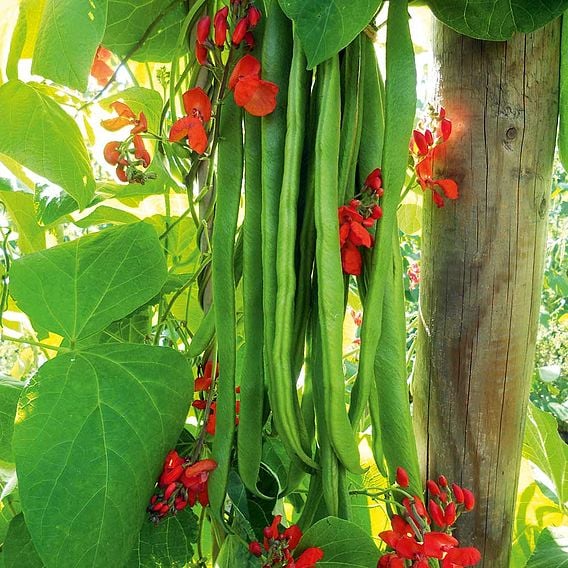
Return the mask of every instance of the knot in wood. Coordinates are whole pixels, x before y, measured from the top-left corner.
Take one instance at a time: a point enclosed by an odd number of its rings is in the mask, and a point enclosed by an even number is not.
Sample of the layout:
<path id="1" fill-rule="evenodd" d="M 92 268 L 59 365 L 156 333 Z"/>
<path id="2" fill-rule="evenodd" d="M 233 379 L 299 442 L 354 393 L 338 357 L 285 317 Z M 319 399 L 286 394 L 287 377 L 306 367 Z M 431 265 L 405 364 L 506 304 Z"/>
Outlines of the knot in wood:
<path id="1" fill-rule="evenodd" d="M 506 136 L 507 140 L 514 140 L 517 136 L 517 129 L 514 127 L 509 127 L 506 132 Z"/>

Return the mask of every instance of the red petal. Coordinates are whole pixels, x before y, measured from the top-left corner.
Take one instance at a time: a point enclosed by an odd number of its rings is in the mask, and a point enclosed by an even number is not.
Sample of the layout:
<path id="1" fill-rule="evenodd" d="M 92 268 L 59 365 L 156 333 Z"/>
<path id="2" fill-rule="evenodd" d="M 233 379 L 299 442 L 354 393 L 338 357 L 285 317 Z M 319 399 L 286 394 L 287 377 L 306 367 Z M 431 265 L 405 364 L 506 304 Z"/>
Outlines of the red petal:
<path id="1" fill-rule="evenodd" d="M 447 198 L 452 199 L 458 199 L 458 185 L 454 180 L 450 179 L 442 179 L 440 180 L 434 180 L 432 184 L 440 186 L 444 193 Z"/>
<path id="2" fill-rule="evenodd" d="M 455 504 L 452 502 L 446 506 L 445 511 L 445 521 L 448 526 L 449 526 L 453 525 L 456 520 L 457 517 Z"/>
<path id="3" fill-rule="evenodd" d="M 134 146 L 135 150 L 135 157 L 142 160 L 144 168 L 146 168 L 150 165 L 151 158 L 146 148 L 145 147 L 143 139 L 140 135 L 136 134 L 133 139 Z"/>
<path id="4" fill-rule="evenodd" d="M 233 32 L 232 38 L 232 43 L 237 46 L 242 42 L 248 30 L 249 23 L 246 17 L 239 20 L 236 25 Z"/>
<path id="5" fill-rule="evenodd" d="M 340 234 L 340 246 L 342 247 L 345 243 L 349 235 L 350 229 L 350 225 L 349 223 L 345 223 L 340 226 L 339 236 Z"/>
<path id="6" fill-rule="evenodd" d="M 363 222 L 363 217 L 357 212 L 355 204 L 348 206 L 343 206 L 339 207 L 338 211 L 339 221 L 340 224 L 352 222 Z M 352 200 L 352 202 L 361 203 L 356 200 Z"/>
<path id="7" fill-rule="evenodd" d="M 305 550 L 295 562 L 295 568 L 315 568 L 316 563 L 324 557 L 324 552 L 319 548 L 313 547 Z"/>
<path id="8" fill-rule="evenodd" d="M 446 551 L 459 544 L 458 540 L 446 533 L 438 532 L 429 532 L 424 535 L 424 554 L 429 557 L 441 559 Z"/>
<path id="9" fill-rule="evenodd" d="M 91 67 L 90 73 L 97 81 L 100 86 L 105 86 L 109 81 L 113 74 L 113 69 L 104 61 L 100 59 L 95 59 Z"/>
<path id="10" fill-rule="evenodd" d="M 181 140 L 188 135 L 189 126 L 190 122 L 198 119 L 189 116 L 185 116 L 174 123 L 171 128 L 168 140 L 171 142 L 176 142 Z"/>
<path id="11" fill-rule="evenodd" d="M 404 518 L 399 515 L 393 515 L 391 519 L 391 523 L 393 530 L 401 536 L 412 534 L 412 530 L 410 526 L 404 519 Z"/>
<path id="12" fill-rule="evenodd" d="M 248 103 L 244 105 L 244 109 L 252 115 L 255 116 L 265 116 L 273 112 L 277 104 L 276 97 L 279 91 L 279 87 L 275 84 L 271 82 L 261 80 L 258 87 L 253 94 L 253 96 Z"/>
<path id="13" fill-rule="evenodd" d="M 363 246 L 369 249 L 372 245 L 372 239 L 370 234 L 361 224 L 357 223 L 351 223 L 350 226 L 349 240 L 356 246 Z"/>
<path id="14" fill-rule="evenodd" d="M 208 377 L 206 376 L 202 377 L 197 377 L 194 383 L 194 392 L 203 391 L 207 391 L 211 388 L 212 380 L 211 376 Z"/>
<path id="15" fill-rule="evenodd" d="M 134 113 L 130 107 L 126 104 L 119 101 L 115 101 L 109 105 L 119 116 L 127 117 L 128 118 L 135 119 L 136 117 Z"/>
<path id="16" fill-rule="evenodd" d="M 401 535 L 398 531 L 393 530 L 389 531 L 384 531 L 379 534 L 379 536 L 390 548 L 395 549 L 397 543 L 403 535 Z"/>
<path id="17" fill-rule="evenodd" d="M 428 152 L 428 145 L 424 134 L 418 130 L 413 130 L 413 139 L 419 154 L 422 155 L 426 155 Z"/>
<path id="18" fill-rule="evenodd" d="M 449 550 L 443 562 L 443 565 L 447 564 L 452 567 L 451 563 L 462 566 L 472 566 L 478 563 L 481 559 L 481 553 L 475 547 L 467 547 L 465 548 L 453 548 Z"/>
<path id="19" fill-rule="evenodd" d="M 416 538 L 404 536 L 399 539 L 396 545 L 396 552 L 401 556 L 407 559 L 413 559 L 415 555 L 420 553 L 422 550 L 422 545 L 417 542 L 415 539 Z"/>
<path id="20" fill-rule="evenodd" d="M 440 126 L 440 130 L 444 141 L 447 141 L 451 134 L 452 129 L 452 125 L 451 121 L 445 118 L 442 118 Z"/>
<path id="21" fill-rule="evenodd" d="M 247 16 L 250 27 L 253 28 L 257 25 L 261 18 L 261 13 L 259 9 L 254 6 L 251 6 L 248 11 L 248 12 Z"/>
<path id="22" fill-rule="evenodd" d="M 428 155 L 416 165 L 416 173 L 418 178 L 422 180 L 426 180 L 432 177 L 433 166 L 432 157 Z"/>
<path id="23" fill-rule="evenodd" d="M 211 101 L 203 89 L 198 86 L 187 91 L 183 95 L 183 104 L 187 115 L 194 116 L 196 111 L 205 122 L 209 122 L 211 115 Z"/>
<path id="24" fill-rule="evenodd" d="M 428 145 L 429 146 L 433 145 L 434 141 L 432 132 L 428 129 L 425 132 L 425 138 Z"/>
<path id="25" fill-rule="evenodd" d="M 136 134 L 146 132 L 148 129 L 147 120 L 145 114 L 141 112 L 135 126 L 134 127 L 131 131 L 131 134 Z"/>
<path id="26" fill-rule="evenodd" d="M 109 131 L 115 131 L 119 130 L 124 127 L 132 124 L 132 121 L 130 119 L 123 116 L 118 116 L 120 117 L 115 117 L 110 119 L 102 120 L 101 123 L 102 127 Z"/>
<path id="27" fill-rule="evenodd" d="M 193 118 L 189 124 L 188 131 L 188 142 L 189 146 L 199 154 L 203 154 L 207 148 L 208 144 L 207 134 L 203 125 L 199 119 Z"/>
<path id="28" fill-rule="evenodd" d="M 401 467 L 397 467 L 396 474 L 396 481 L 400 486 L 404 488 L 408 487 L 409 483 L 409 478 L 408 474 L 405 469 Z"/>
<path id="29" fill-rule="evenodd" d="M 295 549 L 299 542 L 302 536 L 302 532 L 298 525 L 292 525 L 284 531 L 284 537 L 288 539 L 288 548 L 291 550 Z"/>
<path id="30" fill-rule="evenodd" d="M 249 76 L 258 77 L 260 76 L 261 64 L 256 58 L 249 54 L 245 54 L 237 63 L 229 79 L 229 89 L 233 90 L 238 82 L 242 79 Z"/>
<path id="31" fill-rule="evenodd" d="M 119 164 L 116 169 L 116 174 L 118 179 L 123 182 L 128 182 L 128 177 L 124 169 L 124 165 Z"/>
<path id="32" fill-rule="evenodd" d="M 360 275 L 362 270 L 362 257 L 358 248 L 349 241 L 348 240 L 341 249 L 341 256 L 343 272 L 347 274 Z"/>
<path id="33" fill-rule="evenodd" d="M 184 476 L 188 478 L 194 477 L 202 473 L 208 473 L 217 468 L 217 464 L 214 460 L 210 459 L 205 459 L 199 461 L 185 469 Z"/>

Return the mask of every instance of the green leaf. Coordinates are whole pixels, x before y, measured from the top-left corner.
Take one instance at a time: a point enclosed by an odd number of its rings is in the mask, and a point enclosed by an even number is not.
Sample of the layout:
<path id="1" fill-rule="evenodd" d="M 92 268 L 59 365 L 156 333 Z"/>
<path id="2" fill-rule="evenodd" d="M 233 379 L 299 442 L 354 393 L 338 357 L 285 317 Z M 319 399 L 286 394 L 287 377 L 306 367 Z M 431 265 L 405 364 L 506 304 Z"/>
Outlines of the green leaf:
<path id="1" fill-rule="evenodd" d="M 78 203 L 71 196 L 60 190 L 60 188 L 44 184 L 43 185 L 37 184 L 35 188 L 34 203 L 35 213 L 37 221 L 40 225 L 48 226 L 58 221 L 64 217 L 77 210 L 79 207 Z"/>
<path id="2" fill-rule="evenodd" d="M 3 558 L 5 568 L 43 568 L 44 565 L 39 556 L 32 541 L 31 536 L 26 525 L 23 514 L 19 513 L 10 522 L 2 550 L 1 558 Z"/>
<path id="3" fill-rule="evenodd" d="M 510 39 L 515 32 L 529 33 L 543 26 L 562 14 L 568 7 L 568 0 L 502 0 L 486 0 L 482 1 L 462 0 L 426 0 L 436 17 L 451 28 L 462 34 L 475 38 L 488 40 L 501 41 Z"/>
<path id="4" fill-rule="evenodd" d="M 563 54 L 560 60 L 560 86 L 559 109 L 559 120 L 558 143 L 559 157 L 565 171 L 568 171 L 568 57 L 565 56 L 568 52 L 568 25 L 566 25 L 567 19 L 563 17 L 561 37 L 561 54 Z"/>
<path id="5" fill-rule="evenodd" d="M 537 542 L 535 550 L 529 559 L 525 568 L 568 568 L 568 527 L 550 527 L 545 529 L 541 534 Z"/>
<path id="6" fill-rule="evenodd" d="M 101 100 L 99 104 L 111 112 L 110 104 L 114 102 L 120 100 L 129 106 L 135 114 L 143 112 L 147 118 L 149 130 L 155 132 L 159 131 L 158 130 L 163 103 L 161 95 L 155 90 L 139 87 L 132 87 Z"/>
<path id="7" fill-rule="evenodd" d="M 107 16 L 107 0 L 100 0 L 88 2 L 81 0 L 46 0 L 33 56 L 32 73 L 41 75 L 57 83 L 82 91 L 86 90 L 89 73 L 97 48 L 100 43 L 105 31 Z"/>
<path id="8" fill-rule="evenodd" d="M 148 520 L 144 522 L 140 534 L 139 541 L 126 566 L 128 568 L 183 568 L 192 560 L 194 552 L 191 545 L 197 542 L 199 532 L 198 525 L 198 518 L 189 507 L 178 513 L 175 517 L 171 517 L 156 526 Z"/>
<path id="9" fill-rule="evenodd" d="M 568 472 L 567 468 L 568 458 L 568 447 L 559 436 L 556 421 L 553 416 L 540 410 L 529 402 L 527 421 L 523 446 L 523 456 L 530 460 L 546 474 L 553 482 L 556 495 L 562 507 L 568 498 Z"/>
<path id="10" fill-rule="evenodd" d="M 32 87 L 19 81 L 11 81 L 0 86 L 0 152 L 11 158 L 60 187 L 77 201 L 81 207 L 87 206 L 94 193 L 95 184 L 88 154 L 79 130 L 73 119 L 55 102 Z"/>
<path id="11" fill-rule="evenodd" d="M 165 259 L 155 230 L 144 222 L 105 230 L 22 258 L 13 263 L 10 274 L 10 292 L 20 308 L 36 323 L 73 341 L 86 337 L 103 329 L 112 322 L 124 317 L 159 293 L 167 277 Z"/>
<path id="12" fill-rule="evenodd" d="M 379 552 L 371 536 L 356 525 L 348 521 L 333 517 L 327 517 L 312 525 L 304 534 L 298 546 L 296 557 L 307 548 L 314 547 L 321 548 L 324 552 L 324 558 L 317 563 L 318 568 L 322 567 L 345 568 L 376 568 Z"/>
<path id="13" fill-rule="evenodd" d="M 23 383 L 0 375 L 0 460 L 8 462 L 13 462 L 12 444 L 12 436 L 14 428 L 14 419 L 16 415 L 18 400 L 23 388 Z"/>
<path id="14" fill-rule="evenodd" d="M 309 2 L 302 0 L 279 0 L 281 6 L 286 15 L 296 23 L 296 29 L 307 57 L 308 67 L 310 69 L 337 53 L 351 42 L 371 21 L 382 5 L 382 0 L 316 0 Z"/>
<path id="15" fill-rule="evenodd" d="M 5 180 L 0 180 L 0 203 L 3 203 L 16 231 L 18 232 L 18 246 L 21 252 L 25 254 L 42 250 L 45 248 L 45 231 L 36 221 L 34 209 L 34 199 L 32 194 L 22 191 L 14 191 Z"/>
<path id="16" fill-rule="evenodd" d="M 13 440 L 22 506 L 33 542 L 46 566 L 60 568 L 76 566 L 104 567 L 121 566 L 128 560 L 145 517 L 145 509 L 150 498 L 165 455 L 174 446 L 185 421 L 193 391 L 190 369 L 183 356 L 174 350 L 144 345 L 110 344 L 75 353 L 59 355 L 42 366 L 21 397 Z"/>
<path id="17" fill-rule="evenodd" d="M 258 558 L 254 557 L 242 543 L 238 537 L 234 535 L 230 535 L 225 538 L 215 564 L 215 568 L 259 568 L 260 564 Z"/>
<path id="18" fill-rule="evenodd" d="M 100 205 L 89 214 L 78 220 L 73 221 L 73 224 L 81 228 L 86 228 L 94 226 L 109 224 L 116 225 L 137 223 L 141 220 L 133 214 L 127 211 L 103 205 Z"/>
<path id="19" fill-rule="evenodd" d="M 109 49 L 122 58 L 139 44 L 142 37 L 151 25 L 154 25 L 147 38 L 133 54 L 131 58 L 137 61 L 169 62 L 174 55 L 181 26 L 187 12 L 185 4 L 182 0 L 174 4 L 161 0 L 142 0 L 135 2 L 128 0 L 108 0 L 108 11 L 107 26 L 102 43 Z"/>

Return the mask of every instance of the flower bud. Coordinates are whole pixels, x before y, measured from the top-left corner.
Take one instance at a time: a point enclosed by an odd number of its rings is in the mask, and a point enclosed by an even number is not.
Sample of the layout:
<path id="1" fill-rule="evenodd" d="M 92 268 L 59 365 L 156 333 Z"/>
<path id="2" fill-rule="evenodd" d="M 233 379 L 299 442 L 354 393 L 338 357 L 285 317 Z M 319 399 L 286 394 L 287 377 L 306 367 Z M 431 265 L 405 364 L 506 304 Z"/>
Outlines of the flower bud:
<path id="1" fill-rule="evenodd" d="M 196 34 L 197 38 L 197 42 L 200 44 L 204 44 L 207 40 L 210 32 L 211 20 L 209 16 L 204 16 L 198 21 Z"/>
<path id="2" fill-rule="evenodd" d="M 438 484 L 442 487 L 447 487 L 448 485 L 448 483 L 446 478 L 444 475 L 440 475 L 438 479 Z"/>
<path id="3" fill-rule="evenodd" d="M 460 504 L 464 503 L 464 494 L 462 488 L 458 485 L 454 483 L 452 485 L 452 490 L 455 497 L 456 502 Z"/>
<path id="4" fill-rule="evenodd" d="M 426 141 L 429 146 L 433 145 L 434 141 L 432 132 L 428 129 L 426 129 L 425 134 L 424 133 Z"/>
<path id="5" fill-rule="evenodd" d="M 426 155 L 428 152 L 428 144 L 425 136 L 422 132 L 418 130 L 413 130 L 413 139 L 419 155 Z"/>
<path id="6" fill-rule="evenodd" d="M 261 18 L 261 13 L 259 9 L 254 6 L 251 6 L 248 11 L 247 18 L 250 28 L 254 28 L 259 22 Z"/>
<path id="7" fill-rule="evenodd" d="M 120 152 L 119 148 L 121 143 L 118 141 L 111 141 L 106 144 L 103 150 L 103 154 L 105 161 L 111 165 L 118 165 L 120 157 Z"/>
<path id="8" fill-rule="evenodd" d="M 430 494 L 431 495 L 439 497 L 441 493 L 439 488 L 435 481 L 431 480 L 427 480 L 427 487 Z"/>
<path id="9" fill-rule="evenodd" d="M 399 486 L 403 488 L 404 488 L 408 487 L 409 483 L 409 479 L 408 474 L 404 468 L 400 467 L 398 467 L 396 471 L 396 481 Z"/>
<path id="10" fill-rule="evenodd" d="M 246 45 L 249 49 L 253 49 L 255 45 L 255 40 L 253 35 L 250 31 L 246 33 L 244 37 L 244 41 Z"/>
<path id="11" fill-rule="evenodd" d="M 227 20 L 228 12 L 228 7 L 226 6 L 222 8 L 215 14 L 214 19 L 215 37 L 214 42 L 217 47 L 223 47 L 225 43 L 226 39 L 227 32 L 228 26 Z"/>
<path id="12" fill-rule="evenodd" d="M 464 502 L 465 510 L 470 511 L 474 508 L 475 504 L 475 498 L 473 493 L 469 490 L 463 487 L 462 492 L 463 490 Z"/>
<path id="13" fill-rule="evenodd" d="M 452 502 L 446 506 L 445 511 L 445 521 L 446 525 L 450 526 L 454 524 L 457 518 L 455 504 Z"/>
<path id="14" fill-rule="evenodd" d="M 254 541 L 254 542 L 249 543 L 249 552 L 255 556 L 259 558 L 262 554 L 262 548 L 259 542 L 258 541 Z"/>
<path id="15" fill-rule="evenodd" d="M 164 499 L 167 501 L 171 496 L 175 490 L 177 486 L 176 482 L 171 482 L 167 487 L 164 493 Z"/>
<path id="16" fill-rule="evenodd" d="M 196 42 L 195 50 L 196 58 L 200 65 L 205 65 L 207 62 L 207 57 L 208 53 L 206 47 L 198 42 Z"/>
<path id="17" fill-rule="evenodd" d="M 248 30 L 249 24 L 247 18 L 241 18 L 237 23 L 233 32 L 232 39 L 233 45 L 238 46 L 243 40 Z"/>
<path id="18" fill-rule="evenodd" d="M 446 523 L 445 522 L 445 517 L 444 513 L 439 505 L 430 499 L 428 507 L 429 512 L 432 519 L 437 526 L 441 528 L 445 528 Z"/>

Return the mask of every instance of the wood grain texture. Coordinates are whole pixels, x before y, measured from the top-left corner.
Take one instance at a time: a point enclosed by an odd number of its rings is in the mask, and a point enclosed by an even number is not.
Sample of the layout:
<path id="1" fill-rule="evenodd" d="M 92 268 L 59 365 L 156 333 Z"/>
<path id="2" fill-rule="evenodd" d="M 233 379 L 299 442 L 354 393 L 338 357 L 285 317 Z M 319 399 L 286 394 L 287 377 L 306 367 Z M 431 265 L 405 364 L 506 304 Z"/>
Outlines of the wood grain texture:
<path id="1" fill-rule="evenodd" d="M 421 323 L 413 389 L 415 424 L 423 473 L 430 478 L 443 474 L 474 491 L 478 503 L 474 511 L 460 518 L 458 534 L 466 545 L 478 546 L 484 557 L 481 567 L 507 568 L 527 401 L 533 363 L 542 281 L 548 205 L 556 132 L 559 83 L 560 24 L 559 20 L 529 35 L 517 35 L 508 42 L 485 42 L 467 38 L 436 22 L 434 26 L 434 56 L 438 74 L 437 95 L 453 122 L 453 132 L 447 147 L 442 177 L 451 177 L 459 183 L 460 197 L 439 210 L 428 203 L 424 216 L 421 292 Z"/>

